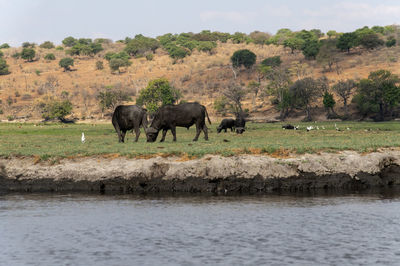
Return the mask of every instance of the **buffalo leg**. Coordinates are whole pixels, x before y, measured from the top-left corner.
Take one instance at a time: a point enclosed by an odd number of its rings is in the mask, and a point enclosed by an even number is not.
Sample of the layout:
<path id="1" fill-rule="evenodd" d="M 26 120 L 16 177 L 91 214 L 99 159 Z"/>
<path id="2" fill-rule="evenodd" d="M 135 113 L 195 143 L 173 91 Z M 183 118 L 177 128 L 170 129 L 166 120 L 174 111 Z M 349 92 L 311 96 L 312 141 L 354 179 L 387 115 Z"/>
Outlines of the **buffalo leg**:
<path id="1" fill-rule="evenodd" d="M 193 141 L 197 141 L 201 131 L 201 129 L 200 125 L 196 124 L 196 134 L 194 139 L 193 140 Z"/>
<path id="2" fill-rule="evenodd" d="M 176 127 L 172 127 L 171 130 L 171 131 L 173 135 L 173 141 L 176 142 Z"/>
<path id="3" fill-rule="evenodd" d="M 207 142 L 208 138 L 208 129 L 206 125 L 204 125 L 203 128 L 202 127 L 205 136 L 204 137 Z"/>
<path id="4" fill-rule="evenodd" d="M 163 128 L 162 137 L 160 141 L 160 142 L 164 142 L 166 136 L 167 130 L 168 129 L 164 129 Z"/>
<path id="5" fill-rule="evenodd" d="M 225 128 L 224 130 L 225 134 L 227 132 L 227 128 Z"/>
<path id="6" fill-rule="evenodd" d="M 123 143 L 124 141 L 124 139 L 126 134 L 126 130 L 121 130 L 121 139 Z"/>
<path id="7" fill-rule="evenodd" d="M 138 125 L 136 128 L 135 126 L 135 130 L 134 128 L 136 136 L 135 141 L 135 142 L 139 142 L 138 141 L 140 134 L 140 128 Z"/>

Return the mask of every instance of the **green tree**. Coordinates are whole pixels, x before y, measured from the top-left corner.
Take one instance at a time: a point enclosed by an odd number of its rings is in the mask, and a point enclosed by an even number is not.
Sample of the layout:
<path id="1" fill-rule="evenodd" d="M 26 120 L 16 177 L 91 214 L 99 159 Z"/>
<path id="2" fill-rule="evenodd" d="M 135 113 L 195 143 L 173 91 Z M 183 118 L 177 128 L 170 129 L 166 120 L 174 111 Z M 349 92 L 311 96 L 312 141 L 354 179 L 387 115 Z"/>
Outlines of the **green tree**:
<path id="1" fill-rule="evenodd" d="M 155 113 L 161 105 L 171 104 L 175 103 L 181 96 L 180 92 L 172 87 L 167 79 L 163 78 L 160 78 L 149 81 L 147 87 L 141 90 L 135 104 L 142 106 L 144 105 L 151 114 Z"/>
<path id="2" fill-rule="evenodd" d="M 319 41 L 315 39 L 313 39 L 305 42 L 302 48 L 303 55 L 308 59 L 316 59 L 317 54 L 319 53 L 320 47 L 321 46 Z"/>
<path id="3" fill-rule="evenodd" d="M 63 70 L 65 71 L 69 71 L 71 70 L 71 66 L 75 65 L 74 64 L 74 59 L 67 57 L 68 58 L 64 58 L 59 61 L 59 66 L 65 69 Z"/>
<path id="4" fill-rule="evenodd" d="M 130 101 L 131 99 L 127 93 L 120 90 L 115 89 L 111 86 L 107 86 L 101 91 L 100 91 L 96 97 L 99 102 L 100 107 L 103 114 L 105 110 L 114 110 L 116 106 L 120 104 L 124 101 Z"/>
<path id="5" fill-rule="evenodd" d="M 368 79 L 363 79 L 359 82 L 357 93 L 352 100 L 356 103 L 359 110 L 363 115 L 376 114 L 375 120 L 379 121 L 383 121 L 386 115 L 392 118 L 394 107 L 398 106 L 400 98 L 400 91 L 398 84 L 400 81 L 399 77 L 387 70 L 380 70 L 369 73 Z"/>
<path id="6" fill-rule="evenodd" d="M 68 36 L 70 37 L 66 37 L 62 42 L 64 46 L 65 45 L 67 47 L 71 47 L 77 44 L 78 42 L 78 40 L 71 36 Z"/>
<path id="7" fill-rule="evenodd" d="M 30 48 L 24 48 L 21 53 L 21 58 L 22 58 L 28 61 L 28 62 L 32 62 L 35 56 L 35 54 L 36 54 L 34 49 Z"/>
<path id="8" fill-rule="evenodd" d="M 388 47 L 392 47 L 395 46 L 397 41 L 396 40 L 394 36 L 389 36 L 385 44 L 387 48 Z"/>
<path id="9" fill-rule="evenodd" d="M 42 115 L 42 116 L 45 120 L 58 119 L 61 121 L 65 121 L 65 117 L 70 114 L 71 114 L 73 108 L 72 104 L 68 99 L 64 100 L 50 98 L 45 101 L 39 104 L 39 108 L 41 109 Z"/>
<path id="10" fill-rule="evenodd" d="M 204 41 L 199 43 L 197 49 L 202 52 L 206 52 L 210 54 L 212 53 L 213 49 L 217 47 L 217 44 L 215 42 L 211 41 Z"/>
<path id="11" fill-rule="evenodd" d="M 292 98 L 289 89 L 291 82 L 290 73 L 288 69 L 284 68 L 272 68 L 266 72 L 266 78 L 268 81 L 266 88 L 266 94 L 274 96 L 274 104 L 276 104 L 277 108 L 280 112 L 280 119 L 285 119 L 289 114 L 290 110 L 293 106 L 292 105 Z"/>
<path id="12" fill-rule="evenodd" d="M 272 56 L 274 57 L 269 57 L 265 59 L 261 62 L 261 65 L 265 66 L 274 67 L 279 67 L 281 65 L 282 61 L 280 57 L 281 56 Z"/>
<path id="13" fill-rule="evenodd" d="M 235 82 L 231 82 L 223 91 L 222 89 L 222 94 L 228 101 L 230 105 L 233 112 L 236 113 L 243 113 L 242 104 L 242 102 L 247 92 L 241 85 Z"/>
<path id="14" fill-rule="evenodd" d="M 295 37 L 291 37 L 283 41 L 284 48 L 285 47 L 287 47 L 291 49 L 291 53 L 293 54 L 295 50 L 301 50 L 301 49 L 303 46 L 305 41 L 302 39 Z"/>
<path id="15" fill-rule="evenodd" d="M 359 44 L 363 46 L 364 48 L 369 49 L 371 50 L 380 46 L 384 45 L 384 41 L 383 40 L 379 38 L 379 35 L 373 32 L 372 33 L 364 34 L 363 35 L 359 37 Z"/>
<path id="16" fill-rule="evenodd" d="M 329 71 L 330 71 L 334 70 L 332 68 L 335 62 L 338 62 L 339 59 L 337 55 L 336 43 L 335 40 L 331 39 L 327 39 L 321 42 L 321 47 L 316 57 L 317 62 L 324 65 L 324 66 L 328 66 Z"/>
<path id="17" fill-rule="evenodd" d="M 45 55 L 44 59 L 49 60 L 55 60 L 56 58 L 54 54 L 53 53 L 49 53 Z"/>
<path id="18" fill-rule="evenodd" d="M 35 43 L 24 42 L 23 44 L 22 42 L 22 47 L 25 48 L 34 48 L 35 47 Z"/>
<path id="19" fill-rule="evenodd" d="M 123 67 L 127 67 L 131 65 L 133 63 L 127 59 L 117 58 L 112 58 L 109 62 L 109 66 L 112 72 L 118 71 L 118 73 L 122 73 L 121 72 L 120 68 Z"/>
<path id="20" fill-rule="evenodd" d="M 186 49 L 187 48 L 180 47 L 174 44 L 172 44 L 165 47 L 170 57 L 174 59 L 176 61 L 180 59 L 182 59 L 188 55 L 190 55 L 190 50 Z"/>
<path id="21" fill-rule="evenodd" d="M 10 48 L 10 45 L 7 43 L 2 43 L 4 44 L 0 45 L 0 49 L 5 49 Z"/>
<path id="22" fill-rule="evenodd" d="M 333 94 L 326 91 L 323 95 L 323 104 L 327 111 L 327 118 L 330 119 L 336 118 L 337 116 L 334 110 L 334 107 L 336 103 L 334 99 Z"/>
<path id="23" fill-rule="evenodd" d="M 339 35 L 339 33 L 334 30 L 329 30 L 327 33 L 328 38 L 333 38 Z"/>
<path id="24" fill-rule="evenodd" d="M 40 48 L 49 49 L 55 48 L 54 44 L 53 43 L 49 41 L 46 41 L 39 45 Z"/>
<path id="25" fill-rule="evenodd" d="M 4 59 L 0 57 L 0 75 L 6 75 L 10 73 L 8 69 L 8 65 L 5 59 Z"/>
<path id="26" fill-rule="evenodd" d="M 316 80 L 308 77 L 297 81 L 290 87 L 290 92 L 295 100 L 295 105 L 296 107 L 304 110 L 306 114 L 305 121 L 312 121 L 311 112 L 311 105 L 315 100 L 321 96 L 323 92 L 327 90 L 327 83 L 325 79 L 321 78 Z"/>
<path id="27" fill-rule="evenodd" d="M 271 36 L 270 34 L 263 32 L 258 31 L 254 31 L 249 34 L 249 36 L 253 41 L 256 44 L 262 45 L 266 44 L 268 40 Z"/>
<path id="28" fill-rule="evenodd" d="M 337 40 L 336 47 L 342 51 L 346 51 L 349 53 L 351 48 L 357 46 L 357 35 L 355 32 L 351 32 L 349 33 L 345 33 L 340 36 Z"/>
<path id="29" fill-rule="evenodd" d="M 244 50 L 237 50 L 231 57 L 232 66 L 235 68 L 240 68 L 238 67 L 243 66 L 248 69 L 249 69 L 255 64 L 256 60 L 256 56 L 254 53 L 247 49 L 242 49 Z"/>

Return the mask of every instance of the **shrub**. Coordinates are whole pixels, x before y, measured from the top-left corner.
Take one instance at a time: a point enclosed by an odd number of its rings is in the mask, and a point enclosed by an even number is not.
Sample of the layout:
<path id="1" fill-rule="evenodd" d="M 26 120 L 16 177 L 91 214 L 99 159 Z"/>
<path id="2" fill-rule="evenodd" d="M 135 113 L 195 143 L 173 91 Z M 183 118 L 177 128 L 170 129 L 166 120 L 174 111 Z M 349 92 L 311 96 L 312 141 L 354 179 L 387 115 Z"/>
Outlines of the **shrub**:
<path id="1" fill-rule="evenodd" d="M 97 70 L 101 70 L 104 69 L 103 61 L 97 61 L 96 64 L 96 68 Z"/>
<path id="2" fill-rule="evenodd" d="M 120 67 L 126 67 L 131 65 L 133 63 L 127 59 L 117 58 L 112 58 L 109 62 L 110 69 L 114 72 L 117 71 L 120 73 Z"/>
<path id="3" fill-rule="evenodd" d="M 19 59 L 21 57 L 21 53 L 15 52 L 16 53 L 12 54 L 12 57 L 16 59 Z"/>
<path id="4" fill-rule="evenodd" d="M 4 56 L 4 54 L 0 49 L 0 58 Z"/>
<path id="5" fill-rule="evenodd" d="M 65 69 L 63 70 L 66 71 L 70 71 L 71 69 L 70 67 L 74 65 L 74 60 L 71 58 L 64 58 L 59 61 L 59 66 Z"/>
<path id="6" fill-rule="evenodd" d="M 113 109 L 119 104 L 124 101 L 128 101 L 131 100 L 131 99 L 128 94 L 120 90 L 116 90 L 111 88 L 107 88 L 104 90 L 99 92 L 99 93 L 96 98 L 98 99 L 102 112 L 103 112 L 108 109 Z"/>
<path id="7" fill-rule="evenodd" d="M 385 45 L 388 47 L 392 47 L 396 45 L 396 39 L 392 36 L 390 36 L 386 42 Z"/>
<path id="8" fill-rule="evenodd" d="M 0 57 L 0 75 L 6 75 L 10 73 L 8 69 L 8 65 L 5 59 L 4 59 Z"/>
<path id="9" fill-rule="evenodd" d="M 63 121 L 67 115 L 71 114 L 72 110 L 72 103 L 68 100 L 48 99 L 48 100 L 39 104 L 39 108 L 40 108 L 42 112 L 42 116 L 45 120 L 56 119 Z"/>
<path id="10" fill-rule="evenodd" d="M 35 47 L 35 43 L 24 42 L 23 44 L 22 42 L 22 47 L 25 48 L 34 48 Z"/>
<path id="11" fill-rule="evenodd" d="M 61 46 L 57 46 L 55 49 L 59 51 L 61 51 L 65 49 Z"/>
<path id="12" fill-rule="evenodd" d="M 0 49 L 5 49 L 10 48 L 10 45 L 7 43 L 3 43 L 5 44 L 0 45 Z"/>
<path id="13" fill-rule="evenodd" d="M 154 57 L 152 53 L 148 53 L 147 55 L 146 53 L 146 58 L 148 61 L 152 61 Z"/>
<path id="14" fill-rule="evenodd" d="M 54 54 L 53 53 L 49 53 L 45 55 L 44 59 L 49 60 L 55 60 L 56 58 Z"/>
<path id="15" fill-rule="evenodd" d="M 71 36 L 67 37 L 61 42 L 67 47 L 71 47 L 75 45 L 76 43 L 77 45 L 77 40 Z"/>
<path id="16" fill-rule="evenodd" d="M 41 48 L 48 49 L 56 48 L 55 47 L 55 46 L 52 42 L 48 41 L 43 42 L 39 47 Z"/>
<path id="17" fill-rule="evenodd" d="M 28 62 L 32 62 L 36 54 L 34 49 L 30 48 L 25 48 L 22 50 L 21 57 L 21 58 L 27 60 Z"/>
<path id="18" fill-rule="evenodd" d="M 261 65 L 265 66 L 276 67 L 280 66 L 282 62 L 281 58 L 279 57 L 281 56 L 273 56 L 275 57 L 271 57 L 264 59 L 261 63 Z"/>
<path id="19" fill-rule="evenodd" d="M 256 60 L 256 56 L 254 53 L 247 49 L 242 49 L 244 50 L 238 50 L 235 52 L 234 53 L 231 58 L 232 66 L 236 68 L 243 66 L 249 69 L 250 68 L 255 64 Z"/>
<path id="20" fill-rule="evenodd" d="M 39 76 L 40 76 L 41 72 L 40 70 L 36 69 L 35 72 L 36 75 Z"/>

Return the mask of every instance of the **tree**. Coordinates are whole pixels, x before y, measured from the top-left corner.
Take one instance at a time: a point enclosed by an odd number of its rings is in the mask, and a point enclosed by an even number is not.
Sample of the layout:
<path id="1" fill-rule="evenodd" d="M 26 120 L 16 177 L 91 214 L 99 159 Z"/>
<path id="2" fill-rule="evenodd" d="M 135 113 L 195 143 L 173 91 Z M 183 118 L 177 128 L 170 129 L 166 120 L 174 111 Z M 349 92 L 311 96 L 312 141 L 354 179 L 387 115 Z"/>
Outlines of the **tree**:
<path id="1" fill-rule="evenodd" d="M 61 121 L 65 121 L 65 117 L 70 114 L 71 114 L 72 110 L 73 107 L 71 102 L 67 99 L 66 100 L 62 100 L 54 98 L 49 98 L 39 104 L 38 106 L 40 110 L 41 108 L 42 116 L 45 120 L 58 119 Z"/>
<path id="2" fill-rule="evenodd" d="M 4 59 L 0 57 L 0 75 L 5 75 L 10 74 L 9 70 L 8 69 L 8 65 L 5 59 Z"/>
<path id="3" fill-rule="evenodd" d="M 244 50 L 238 50 L 235 52 L 234 53 L 231 58 L 232 66 L 235 68 L 240 68 L 238 67 L 243 66 L 248 69 L 249 69 L 255 64 L 256 60 L 256 56 L 254 53 L 247 49 L 242 49 Z"/>
<path id="4" fill-rule="evenodd" d="M 292 101 L 291 100 L 291 96 L 289 92 L 289 87 L 291 83 L 290 73 L 288 69 L 284 68 L 274 68 L 269 70 L 266 74 L 266 78 L 269 82 L 266 88 L 266 93 L 275 97 L 274 102 L 280 112 L 280 119 L 285 119 L 289 114 L 291 106 Z"/>
<path id="5" fill-rule="evenodd" d="M 357 94 L 353 97 L 353 101 L 356 103 L 359 110 L 363 115 L 376 114 L 375 120 L 382 122 L 387 114 L 391 118 L 393 115 L 393 109 L 398 105 L 400 98 L 400 91 L 398 84 L 400 81 L 399 77 L 387 70 L 378 70 L 369 74 L 368 79 L 363 79 L 359 82 Z"/>
<path id="6" fill-rule="evenodd" d="M 346 117 L 348 116 L 348 100 L 351 95 L 354 88 L 356 88 L 356 82 L 353 80 L 349 79 L 344 81 L 339 81 L 334 85 L 333 85 L 332 89 L 342 98 Z"/>
<path id="7" fill-rule="evenodd" d="M 174 44 L 171 44 L 165 47 L 170 57 L 174 59 L 174 63 L 175 62 L 180 59 L 182 59 L 188 55 L 190 54 L 190 50 L 183 47 L 180 47 Z"/>
<path id="8" fill-rule="evenodd" d="M 241 103 L 244 97 L 247 93 L 247 91 L 241 87 L 238 83 L 232 82 L 222 91 L 223 96 L 225 96 L 228 100 L 229 101 L 231 106 L 234 113 L 243 113 L 242 107 L 242 103 Z"/>
<path id="9" fill-rule="evenodd" d="M 394 36 L 389 36 L 385 44 L 387 48 L 388 47 L 392 47 L 396 45 L 396 40 Z"/>
<path id="10" fill-rule="evenodd" d="M 336 48 L 335 41 L 331 39 L 328 39 L 323 41 L 320 49 L 318 54 L 316 58 L 317 62 L 328 66 L 330 73 L 332 70 L 332 68 L 335 62 L 338 62 L 337 52 Z"/>
<path id="11" fill-rule="evenodd" d="M 35 56 L 35 54 L 36 54 L 34 49 L 30 48 L 24 48 L 21 53 L 21 58 L 22 58 L 28 61 L 28 62 L 32 62 Z"/>
<path id="12" fill-rule="evenodd" d="M 110 86 L 106 86 L 102 91 L 100 91 L 96 97 L 99 102 L 99 104 L 102 112 L 103 114 L 105 110 L 114 110 L 116 106 L 120 104 L 124 101 L 128 101 L 131 100 L 131 99 L 127 93 L 120 90 L 114 89 Z"/>
<path id="13" fill-rule="evenodd" d="M 0 49 L 5 49 L 10 48 L 10 45 L 7 43 L 2 43 L 4 44 L 0 45 Z"/>
<path id="14" fill-rule="evenodd" d="M 22 47 L 25 48 L 34 48 L 35 47 L 35 43 L 24 42 L 23 44 L 22 42 Z"/>
<path id="15" fill-rule="evenodd" d="M 212 53 L 213 49 L 217 47 L 217 44 L 215 42 L 209 41 L 203 41 L 198 44 L 197 49 L 202 52 L 208 52 L 210 54 Z"/>
<path id="16" fill-rule="evenodd" d="M 49 53 L 45 55 L 44 59 L 49 60 L 55 60 L 56 58 L 54 54 L 53 53 Z"/>
<path id="17" fill-rule="evenodd" d="M 292 37 L 283 41 L 284 48 L 285 47 L 287 47 L 291 49 L 291 53 L 294 54 L 294 51 L 297 50 L 301 50 L 301 49 L 303 46 L 305 41 L 302 39 L 296 37 Z"/>
<path id="18" fill-rule="evenodd" d="M 271 36 L 269 33 L 262 32 L 258 31 L 254 31 L 249 34 L 249 36 L 253 41 L 256 44 L 262 45 L 266 44 L 268 40 Z"/>
<path id="19" fill-rule="evenodd" d="M 365 34 L 359 37 L 359 44 L 363 46 L 364 48 L 369 49 L 371 50 L 380 46 L 384 45 L 384 41 L 381 39 L 380 39 L 378 34 L 372 32 L 372 33 Z"/>
<path id="20" fill-rule="evenodd" d="M 307 58 L 305 59 L 316 59 L 316 57 L 319 52 L 320 48 L 320 44 L 319 40 L 313 39 L 311 40 L 305 41 L 302 48 L 303 55 Z"/>
<path id="21" fill-rule="evenodd" d="M 70 58 L 66 57 L 68 58 L 64 58 L 59 61 L 59 66 L 65 69 L 63 70 L 65 71 L 70 71 L 71 69 L 70 67 L 74 65 L 74 59 Z"/>
<path id="22" fill-rule="evenodd" d="M 97 70 L 101 70 L 104 69 L 103 61 L 97 61 L 96 64 L 96 68 Z"/>
<path id="23" fill-rule="evenodd" d="M 250 91 L 254 93 L 254 95 L 252 101 L 253 109 L 255 106 L 255 101 L 259 92 L 261 84 L 259 83 L 261 82 L 257 82 L 253 80 L 254 81 L 250 81 L 247 87 L 248 87 Z"/>
<path id="24" fill-rule="evenodd" d="M 295 100 L 294 105 L 299 108 L 304 109 L 306 114 L 305 121 L 312 121 L 311 112 L 311 103 L 315 101 L 315 99 L 321 96 L 323 91 L 326 91 L 327 83 L 325 79 L 321 78 L 316 80 L 308 77 L 297 81 L 289 88 L 291 94 Z"/>
<path id="25" fill-rule="evenodd" d="M 274 67 L 279 67 L 281 65 L 282 61 L 280 57 L 281 56 L 272 56 L 274 57 L 269 57 L 265 59 L 261 62 L 261 65 L 265 66 Z"/>
<path id="26" fill-rule="evenodd" d="M 345 33 L 340 36 L 337 40 L 336 45 L 336 47 L 342 51 L 346 51 L 349 53 L 351 48 L 357 46 L 357 35 L 355 32 L 351 32 L 349 33 Z"/>
<path id="27" fill-rule="evenodd" d="M 339 33 L 338 33 L 334 30 L 329 30 L 327 33 L 328 38 L 330 39 L 339 35 Z"/>
<path id="28" fill-rule="evenodd" d="M 327 118 L 330 119 L 336 118 L 337 116 L 334 110 L 334 107 L 336 103 L 333 97 L 333 94 L 326 91 L 323 96 L 323 104 L 327 111 Z"/>
<path id="29" fill-rule="evenodd" d="M 77 44 L 78 40 L 71 36 L 67 37 L 61 42 L 66 46 L 69 47 L 71 47 Z"/>
<path id="30" fill-rule="evenodd" d="M 118 73 L 121 73 L 120 68 L 122 67 L 126 67 L 131 65 L 133 63 L 127 59 L 117 58 L 112 58 L 109 62 L 109 66 L 112 72 L 118 71 Z"/>
<path id="31" fill-rule="evenodd" d="M 56 48 L 55 47 L 53 43 L 49 41 L 47 41 L 43 42 L 39 47 L 41 48 L 48 49 Z"/>
<path id="32" fill-rule="evenodd" d="M 141 106 L 144 105 L 148 109 L 151 114 L 154 114 L 162 105 L 171 104 L 175 103 L 181 96 L 180 92 L 172 87 L 169 82 L 166 78 L 160 78 L 158 79 L 150 80 L 146 88 L 140 90 L 139 95 L 136 101 L 136 104 Z"/>

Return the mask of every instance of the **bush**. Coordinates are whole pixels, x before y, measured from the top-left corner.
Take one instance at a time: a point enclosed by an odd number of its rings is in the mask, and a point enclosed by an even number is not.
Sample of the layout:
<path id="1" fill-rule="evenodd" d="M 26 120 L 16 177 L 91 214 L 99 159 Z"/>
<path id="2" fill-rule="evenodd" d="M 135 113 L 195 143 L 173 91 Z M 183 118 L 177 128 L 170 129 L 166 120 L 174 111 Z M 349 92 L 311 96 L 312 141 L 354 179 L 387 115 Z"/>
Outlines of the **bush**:
<path id="1" fill-rule="evenodd" d="M 171 44 L 166 47 L 166 49 L 170 57 L 176 60 L 181 59 L 182 59 L 188 55 L 190 54 L 190 50 L 182 47 L 176 46 L 178 45 Z"/>
<path id="2" fill-rule="evenodd" d="M 61 51 L 65 49 L 61 46 L 57 46 L 55 49 L 58 51 Z"/>
<path id="3" fill-rule="evenodd" d="M 48 100 L 39 104 L 39 108 L 40 108 L 42 112 L 42 116 L 45 120 L 56 119 L 63 121 L 67 115 L 71 114 L 72 110 L 72 103 L 68 100 L 48 99 Z"/>
<path id="4" fill-rule="evenodd" d="M 67 47 L 71 47 L 77 44 L 77 40 L 71 36 L 67 37 L 61 42 Z"/>
<path id="5" fill-rule="evenodd" d="M 21 57 L 21 58 L 27 60 L 28 62 L 32 62 L 36 54 L 34 49 L 30 48 L 25 48 L 22 50 Z"/>
<path id="6" fill-rule="evenodd" d="M 56 58 L 54 54 L 53 53 L 49 53 L 45 55 L 44 59 L 49 60 L 55 60 Z"/>
<path id="7" fill-rule="evenodd" d="M 148 109 L 150 113 L 155 113 L 161 105 L 171 104 L 175 103 L 181 96 L 180 92 L 172 87 L 170 85 L 168 80 L 164 78 L 158 78 L 160 79 L 150 80 L 146 88 L 141 90 L 135 104 L 142 106 L 143 104 Z"/>
<path id="8" fill-rule="evenodd" d="M 52 42 L 48 41 L 46 41 L 39 46 L 40 48 L 49 49 L 55 48 L 55 46 Z"/>
<path id="9" fill-rule="evenodd" d="M 35 47 L 35 43 L 24 42 L 23 44 L 22 42 L 22 47 L 25 48 L 34 48 Z"/>
<path id="10" fill-rule="evenodd" d="M 63 70 L 66 71 L 70 71 L 71 69 L 70 67 L 74 65 L 74 60 L 71 58 L 64 58 L 59 61 L 59 66 L 65 69 Z"/>
<path id="11" fill-rule="evenodd" d="M 5 75 L 10 74 L 9 70 L 8 69 L 8 65 L 5 59 L 4 59 L 0 57 L 0 75 Z"/>
<path id="12" fill-rule="evenodd" d="M 147 53 L 149 54 L 145 54 L 147 55 L 145 56 L 147 61 L 152 61 L 154 57 L 155 56 L 151 53 Z"/>
<path id="13" fill-rule="evenodd" d="M 234 53 L 231 58 L 232 66 L 236 68 L 237 68 L 243 65 L 245 67 L 249 69 L 250 68 L 255 64 L 256 60 L 256 56 L 254 53 L 247 49 L 242 49 L 244 50 L 239 50 L 235 52 Z"/>
<path id="14" fill-rule="evenodd" d="M 35 72 L 35 73 L 38 77 L 39 75 L 40 77 L 41 71 L 36 69 Z"/>
<path id="15" fill-rule="evenodd" d="M 386 44 L 385 42 L 386 47 L 392 47 L 396 45 L 396 39 L 392 36 L 390 36 L 386 42 Z"/>
<path id="16" fill-rule="evenodd" d="M 112 72 L 118 71 L 120 74 L 120 67 L 126 67 L 131 65 L 133 63 L 127 59 L 117 58 L 113 58 L 109 61 L 109 65 Z"/>
<path id="17" fill-rule="evenodd" d="M 19 59 L 21 57 L 21 53 L 15 52 L 16 53 L 12 54 L 12 57 L 15 59 Z"/>
<path id="18" fill-rule="evenodd" d="M 4 55 L 4 54 L 0 49 L 0 57 L 1 59 Z"/>
<path id="19" fill-rule="evenodd" d="M 103 112 L 108 109 L 115 109 L 115 107 L 119 104 L 124 101 L 130 101 L 131 99 L 127 93 L 120 91 L 122 90 L 117 90 L 110 88 L 106 88 L 106 89 L 100 92 L 99 93 L 96 98 L 99 100 L 99 104 L 101 108 L 102 112 Z"/>
<path id="20" fill-rule="evenodd" d="M 103 61 L 97 61 L 96 64 L 96 68 L 97 70 L 101 70 L 104 69 Z"/>
<path id="21" fill-rule="evenodd" d="M 10 48 L 10 45 L 7 43 L 3 43 L 5 44 L 0 45 L 0 49 L 5 49 Z"/>
<path id="22" fill-rule="evenodd" d="M 261 65 L 265 66 L 276 67 L 280 66 L 282 62 L 281 58 L 279 57 L 281 56 L 273 56 L 275 57 L 271 57 L 264 59 L 261 63 Z"/>

